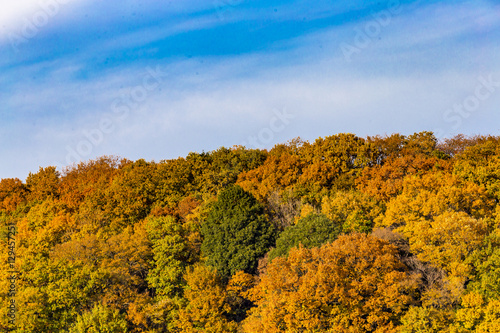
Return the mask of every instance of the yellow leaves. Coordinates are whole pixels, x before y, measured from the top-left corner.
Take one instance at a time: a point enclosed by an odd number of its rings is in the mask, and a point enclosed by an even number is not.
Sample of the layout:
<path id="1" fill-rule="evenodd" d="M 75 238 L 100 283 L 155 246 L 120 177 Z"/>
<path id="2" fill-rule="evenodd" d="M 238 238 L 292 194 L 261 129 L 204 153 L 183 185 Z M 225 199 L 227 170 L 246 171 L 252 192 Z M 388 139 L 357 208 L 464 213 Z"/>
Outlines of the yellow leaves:
<path id="1" fill-rule="evenodd" d="M 246 273 L 242 271 L 238 271 L 235 275 L 233 275 L 228 283 L 227 290 L 230 294 L 241 296 L 246 296 L 249 289 L 255 285 L 255 278 L 253 275 Z"/>
<path id="2" fill-rule="evenodd" d="M 294 224 L 298 224 L 296 223 L 301 219 L 306 217 L 310 214 L 312 213 L 316 213 L 316 209 L 311 205 L 309 204 L 305 204 L 301 207 L 299 215 L 295 216 L 294 220 Z"/>
<path id="3" fill-rule="evenodd" d="M 149 267 L 149 262 L 151 258 L 151 250 L 143 225 L 126 228 L 123 233 L 104 239 L 95 235 L 76 235 L 73 239 L 55 247 L 51 253 L 50 261 L 54 266 L 64 268 L 64 274 L 58 277 L 60 283 L 54 285 L 50 290 L 50 294 L 56 294 L 67 289 L 72 293 L 60 298 L 71 302 L 72 306 L 83 306 L 89 303 L 91 304 L 97 300 L 108 306 L 126 313 L 126 318 L 137 327 L 146 327 L 148 318 L 147 305 L 152 300 L 146 291 L 147 285 L 145 280 Z M 46 267 L 49 272 L 53 271 L 55 267 Z M 81 290 L 82 295 L 77 295 L 76 290 Z M 55 303 L 62 303 L 58 299 Z"/>
<path id="4" fill-rule="evenodd" d="M 127 322 L 122 314 L 117 309 L 113 309 L 101 304 L 97 304 L 92 310 L 83 313 L 79 315 L 74 325 L 70 328 L 69 333 L 99 333 L 103 332 L 110 333 L 124 333 L 128 332 Z"/>
<path id="5" fill-rule="evenodd" d="M 484 321 L 479 325 L 478 330 L 477 328 L 478 333 L 494 332 L 496 333 L 500 332 L 500 300 L 493 300 L 488 303 L 484 312 Z"/>
<path id="6" fill-rule="evenodd" d="M 35 237 L 29 241 L 44 248 L 44 252 L 49 250 L 57 244 L 63 241 L 66 234 L 70 234 L 74 229 L 76 225 L 73 217 L 68 214 L 63 215 L 59 215 L 50 220 L 49 223 L 37 232 Z M 39 247 L 37 251 L 42 251 Z"/>
<path id="7" fill-rule="evenodd" d="M 17 228 L 20 250 L 20 255 L 26 251 L 31 253 L 46 254 L 56 245 L 68 239 L 70 234 L 74 232 L 76 227 L 76 222 L 74 217 L 64 211 L 59 202 L 47 200 L 32 207 L 26 217 L 19 220 L 17 224 Z"/>
<path id="8" fill-rule="evenodd" d="M 459 289 L 460 281 L 470 277 L 472 267 L 464 262 L 466 258 L 481 245 L 488 232 L 488 226 L 485 219 L 481 218 L 493 214 L 493 203 L 486 193 L 483 188 L 471 183 L 462 181 L 455 176 L 448 174 L 429 174 L 419 177 L 410 177 L 405 179 L 403 193 L 389 202 L 385 216 L 377 221 L 378 225 L 398 227 L 397 231 L 409 240 L 410 248 L 422 261 L 429 262 L 436 266 L 445 270 L 450 276 L 450 283 Z"/>
<path id="9" fill-rule="evenodd" d="M 439 309 L 432 307 L 422 306 L 420 307 L 412 306 L 403 317 L 401 320 L 402 324 L 397 331 L 401 333 L 440 333 L 449 332 L 449 328 L 452 318 L 452 313 L 447 310 Z"/>
<path id="10" fill-rule="evenodd" d="M 386 215 L 382 219 L 378 220 L 380 226 L 399 226 L 422 218 L 429 219 L 448 211 L 463 212 L 474 217 L 478 218 L 490 216 L 494 210 L 494 201 L 490 199 L 483 188 L 471 183 L 462 181 L 455 176 L 448 174 L 428 174 L 421 177 L 409 177 L 405 179 L 403 191 L 400 195 L 390 201 L 387 207 Z"/>
<path id="11" fill-rule="evenodd" d="M 462 306 L 456 313 L 456 320 L 455 324 L 451 330 L 452 333 L 459 333 L 472 332 L 483 333 L 500 332 L 500 300 L 493 300 L 487 301 L 480 295 L 473 293 L 465 295 L 462 299 Z"/>
<path id="12" fill-rule="evenodd" d="M 499 262 L 500 190 L 500 151 L 498 138 L 456 138 L 437 147 L 433 133 L 423 132 L 408 137 L 401 135 L 363 139 L 351 134 L 341 134 L 319 139 L 312 143 L 296 140 L 286 145 L 278 145 L 271 152 L 234 147 L 162 162 L 128 161 L 107 156 L 68 168 L 61 178 L 54 167 L 43 168 L 28 177 L 26 185 L 17 179 L 0 180 L 0 220 L 4 224 L 15 220 L 17 227 L 17 265 L 21 271 L 19 283 L 19 331 L 66 332 L 78 322 L 109 321 L 115 331 L 152 332 L 352 332 L 421 332 L 500 332 Z M 331 244 L 312 249 L 296 248 L 288 256 L 271 259 L 256 277 L 239 271 L 226 284 L 217 273 L 201 264 L 200 249 L 203 239 L 200 229 L 210 212 L 216 192 L 235 182 L 239 183 L 267 206 L 255 216 L 268 216 L 280 231 L 301 219 L 292 236 L 316 245 L 324 242 L 316 235 L 332 229 Z M 245 237 L 232 248 L 239 250 L 244 242 L 253 242 L 252 237 Z M 5 289 L 7 272 L 2 270 L 0 286 Z M 6 297 L 0 297 L 1 313 L 5 313 Z M 375 227 L 382 227 L 369 236 L 352 233 L 369 233 Z M 220 241 L 236 236 L 221 233 Z M 340 231 L 347 234 L 334 241 Z M 268 250 L 268 244 L 263 246 L 261 254 Z M 396 245 L 377 239 L 375 235 Z"/>
<path id="13" fill-rule="evenodd" d="M 39 172 L 35 174 L 30 173 L 26 180 L 26 185 L 30 192 L 29 196 L 31 200 L 37 200 L 42 201 L 49 197 L 57 196 L 58 192 L 58 188 L 60 181 L 60 175 L 54 166 L 44 168 L 40 167 Z"/>
<path id="14" fill-rule="evenodd" d="M 334 195 L 329 197 L 327 196 L 323 197 L 321 208 L 322 213 L 326 215 L 331 220 L 342 224 L 344 232 L 368 232 L 372 229 L 374 220 L 381 214 L 383 210 L 376 200 L 361 192 L 349 191 L 337 191 Z"/>
<path id="15" fill-rule="evenodd" d="M 487 227 L 483 220 L 478 220 L 470 216 L 463 212 L 446 212 L 437 216 L 433 219 L 421 221 L 418 220 L 412 221 L 400 228 L 400 232 L 409 238 L 411 248 L 418 256 L 423 261 L 430 262 L 444 269 L 453 275 L 463 276 L 467 276 L 469 270 L 464 262 L 465 258 L 474 250 L 480 246 L 486 234 Z"/>
<path id="16" fill-rule="evenodd" d="M 403 189 L 401 194 L 389 202 L 385 215 L 376 221 L 378 225 L 392 227 L 408 240 L 411 252 L 416 255 L 421 261 L 429 263 L 445 272 L 440 284 L 430 287 L 422 293 L 421 299 L 424 304 L 431 306 L 450 306 L 460 300 L 464 290 L 466 281 L 473 278 L 475 273 L 474 267 L 468 259 L 474 252 L 482 247 L 484 241 L 488 234 L 488 225 L 494 211 L 494 203 L 483 188 L 475 184 L 464 181 L 451 174 L 434 173 L 420 176 L 407 177 L 404 181 Z"/>
<path id="17" fill-rule="evenodd" d="M 205 266 L 197 265 L 187 271 L 185 277 L 188 287 L 184 296 L 186 300 L 186 306 L 180 309 L 176 325 L 179 331 L 189 333 L 193 332 L 222 333 L 236 332 L 236 323 L 227 320 L 224 315 L 230 310 L 229 306 L 226 302 L 227 293 L 216 271 Z"/>

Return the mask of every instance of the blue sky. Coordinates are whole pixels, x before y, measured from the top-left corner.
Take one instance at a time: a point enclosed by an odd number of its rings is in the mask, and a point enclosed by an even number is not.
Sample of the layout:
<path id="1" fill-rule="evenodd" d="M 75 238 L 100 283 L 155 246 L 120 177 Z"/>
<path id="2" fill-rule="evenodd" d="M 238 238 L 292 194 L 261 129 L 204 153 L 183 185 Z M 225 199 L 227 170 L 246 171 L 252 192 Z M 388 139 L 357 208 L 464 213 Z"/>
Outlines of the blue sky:
<path id="1" fill-rule="evenodd" d="M 160 160 L 184 156 L 193 151 L 210 151 L 223 146 L 244 145 L 250 148 L 266 148 L 299 136 L 307 141 L 342 132 L 354 133 L 360 136 L 397 133 L 408 134 L 425 130 L 434 131 L 441 138 L 460 133 L 500 135 L 500 1 L 304 1 L 241 0 L 175 1 L 20 0 L 2 7 L 0 23 L 0 178 L 18 177 L 23 180 L 41 166 L 56 165 L 61 171 L 66 165 L 104 155 L 115 155 L 132 159 Z"/>

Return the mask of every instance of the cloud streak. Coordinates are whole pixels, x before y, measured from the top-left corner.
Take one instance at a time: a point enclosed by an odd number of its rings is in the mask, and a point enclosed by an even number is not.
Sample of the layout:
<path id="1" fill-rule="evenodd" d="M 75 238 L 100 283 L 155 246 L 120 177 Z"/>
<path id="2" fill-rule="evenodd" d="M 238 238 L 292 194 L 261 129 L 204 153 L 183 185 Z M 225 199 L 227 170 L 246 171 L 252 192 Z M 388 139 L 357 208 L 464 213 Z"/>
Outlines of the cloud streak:
<path id="1" fill-rule="evenodd" d="M 78 143 L 89 138 L 84 134 L 100 128 L 101 120 L 113 115 L 112 103 L 143 83 L 145 68 L 160 66 L 167 74 L 163 83 L 123 119 L 113 120 L 114 129 L 103 136 L 84 159 L 110 154 L 133 158 L 160 159 L 184 156 L 189 152 L 216 149 L 221 146 L 248 143 L 248 137 L 257 135 L 269 126 L 277 110 L 286 110 L 296 117 L 281 131 L 273 132 L 272 140 L 264 142 L 266 147 L 299 136 L 309 140 L 340 132 L 353 132 L 361 136 L 396 132 L 409 133 L 444 128 L 449 135 L 456 134 L 443 117 L 443 113 L 455 103 L 460 102 L 474 91 L 478 76 L 500 72 L 500 60 L 495 57 L 500 33 L 496 7 L 487 2 L 419 5 L 402 3 L 402 9 L 369 45 L 347 62 L 339 45 L 353 41 L 357 29 L 373 19 L 372 12 L 386 8 L 375 3 L 367 9 L 360 4 L 353 8 L 340 6 L 329 12 L 321 2 L 306 20 L 336 17 L 330 24 L 324 22 L 305 25 L 303 31 L 276 31 L 280 25 L 261 26 L 259 33 L 246 31 L 249 20 L 257 20 L 259 10 L 277 16 L 276 21 L 303 20 L 285 3 L 247 9 L 244 2 L 220 21 L 211 8 L 193 6 L 191 15 L 181 5 L 175 10 L 176 20 L 164 27 L 158 25 L 134 26 L 102 39 L 88 39 L 78 52 L 56 52 L 47 59 L 6 63 L 0 73 L 1 97 L 0 156 L 10 156 L 0 164 L 0 177 L 24 177 L 40 165 L 56 165 L 61 167 L 67 163 L 68 147 L 76 150 Z M 460 131 L 468 134 L 485 133 L 497 134 L 499 94 L 492 94 L 460 127 Z M 266 36 L 261 40 L 253 40 L 244 45 L 247 36 Z M 52 45 L 53 39 L 43 36 L 44 41 Z M 207 51 L 206 45 L 214 42 L 214 47 Z M 170 45 L 175 40 L 187 45 Z M 32 46 L 34 54 L 38 47 L 34 41 Z"/>

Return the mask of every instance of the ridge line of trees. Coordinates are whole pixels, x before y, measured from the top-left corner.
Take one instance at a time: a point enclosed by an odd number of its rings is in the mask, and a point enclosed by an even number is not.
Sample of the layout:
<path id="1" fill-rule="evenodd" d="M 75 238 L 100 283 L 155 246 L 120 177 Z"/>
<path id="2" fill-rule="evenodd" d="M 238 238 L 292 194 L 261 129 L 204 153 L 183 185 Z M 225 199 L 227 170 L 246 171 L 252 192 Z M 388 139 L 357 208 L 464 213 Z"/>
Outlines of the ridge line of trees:
<path id="1" fill-rule="evenodd" d="M 399 134 L 362 138 L 346 132 L 307 142 L 298 138 L 264 151 L 237 146 L 159 162 L 135 161 L 107 156 L 73 165 L 60 172 L 53 166 L 43 167 L 23 180 L 0 179 L 0 317 L 0 330 L 16 332 L 333 332 L 482 332 L 500 332 L 500 136 L 458 136 L 438 141 L 432 132 L 421 132 L 407 136 Z M 17 319 L 14 325 L 8 322 L 9 272 L 8 229 L 13 224 L 16 228 L 15 250 Z"/>

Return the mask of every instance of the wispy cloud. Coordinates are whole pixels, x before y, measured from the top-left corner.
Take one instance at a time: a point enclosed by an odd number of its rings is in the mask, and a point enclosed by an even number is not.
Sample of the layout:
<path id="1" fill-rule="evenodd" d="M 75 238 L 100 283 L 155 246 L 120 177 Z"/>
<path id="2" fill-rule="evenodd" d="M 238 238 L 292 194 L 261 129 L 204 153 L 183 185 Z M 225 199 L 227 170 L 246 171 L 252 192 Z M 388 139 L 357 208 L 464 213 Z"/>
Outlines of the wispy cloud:
<path id="1" fill-rule="evenodd" d="M 0 177 L 22 176 L 42 165 L 65 165 L 69 146 L 74 148 L 86 138 L 84 133 L 99 128 L 102 119 L 113 116 L 111 108 L 113 101 L 141 85 L 146 68 L 159 66 L 168 74 L 160 87 L 155 90 L 126 117 L 113 120 L 114 129 L 103 137 L 84 158 L 92 158 L 104 154 L 116 154 L 131 158 L 162 159 L 246 142 L 248 137 L 267 127 L 276 110 L 285 109 L 296 117 L 266 146 L 298 136 L 308 139 L 348 131 L 362 135 L 398 132 L 408 133 L 448 126 L 442 115 L 453 103 L 462 101 L 474 91 L 478 75 L 500 72 L 499 46 L 500 30 L 497 5 L 486 1 L 453 3 L 401 3 L 402 8 L 369 44 L 347 62 L 340 47 L 341 43 L 351 43 L 360 29 L 373 19 L 372 14 L 387 7 L 374 1 L 368 5 L 358 2 L 348 5 L 338 3 L 329 9 L 325 0 L 308 10 L 309 2 L 297 1 L 294 7 L 283 2 L 254 7 L 246 2 L 234 7 L 221 21 L 210 4 L 199 5 L 194 1 L 184 5 L 176 3 L 167 16 L 171 20 L 162 25 L 159 14 L 147 24 L 133 24 L 95 39 L 90 34 L 101 24 L 98 16 L 78 28 L 71 27 L 82 40 L 70 40 L 66 46 L 59 45 L 57 38 L 49 34 L 39 38 L 55 51 L 47 54 L 35 40 L 21 56 L 0 64 L 0 118 L 0 156 L 7 156 L 0 165 Z M 496 107 L 500 101 L 500 94 L 491 96 L 459 129 L 466 133 L 499 131 L 494 124 L 500 120 Z M 88 1 L 79 4 L 88 11 L 95 6 L 101 9 L 112 5 Z M 150 0 L 136 14 L 151 12 L 158 4 Z M 135 9 L 121 9 L 109 19 L 118 21 L 124 10 L 131 16 Z M 299 22 L 308 21 L 297 29 L 286 22 Z M 273 18 L 268 23 L 259 17 Z M 88 25 L 90 33 L 83 32 Z"/>

